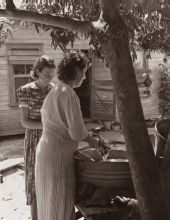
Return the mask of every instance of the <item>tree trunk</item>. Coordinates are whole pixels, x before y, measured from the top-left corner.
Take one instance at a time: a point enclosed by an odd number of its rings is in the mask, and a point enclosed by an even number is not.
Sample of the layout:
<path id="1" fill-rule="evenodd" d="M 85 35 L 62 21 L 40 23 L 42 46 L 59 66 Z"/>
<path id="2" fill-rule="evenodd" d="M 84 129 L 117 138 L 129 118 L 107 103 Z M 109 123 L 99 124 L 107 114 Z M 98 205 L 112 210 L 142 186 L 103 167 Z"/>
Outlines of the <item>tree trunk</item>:
<path id="1" fill-rule="evenodd" d="M 105 35 L 98 34 L 101 45 L 110 68 L 113 82 L 113 86 L 116 98 L 119 115 L 122 129 L 124 134 L 133 181 L 139 205 L 142 220 L 165 220 L 170 219 L 167 215 L 166 205 L 162 188 L 160 174 L 155 156 L 154 155 L 153 149 L 147 130 L 145 123 L 136 79 L 130 54 L 129 47 L 128 34 L 125 25 L 120 16 L 115 4 L 115 1 L 111 0 L 102 0 L 100 1 L 103 11 L 102 16 L 98 22 L 98 27 L 101 29 L 105 24 L 109 25 L 109 29 Z"/>

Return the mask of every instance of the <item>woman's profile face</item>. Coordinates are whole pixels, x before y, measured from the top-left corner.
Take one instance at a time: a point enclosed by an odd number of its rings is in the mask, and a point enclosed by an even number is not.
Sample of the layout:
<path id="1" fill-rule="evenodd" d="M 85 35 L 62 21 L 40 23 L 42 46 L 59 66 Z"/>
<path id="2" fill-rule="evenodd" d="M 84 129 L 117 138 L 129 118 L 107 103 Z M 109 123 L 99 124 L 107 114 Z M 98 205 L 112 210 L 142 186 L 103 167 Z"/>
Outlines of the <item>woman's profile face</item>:
<path id="1" fill-rule="evenodd" d="M 77 68 L 77 74 L 76 78 L 74 82 L 74 87 L 80 87 L 83 81 L 86 77 L 85 78 L 85 74 L 87 70 L 87 65 L 85 68 L 81 69 Z"/>
<path id="2" fill-rule="evenodd" d="M 55 70 L 55 68 L 44 67 L 41 72 L 40 70 L 37 74 L 39 78 L 38 79 L 41 83 L 48 86 L 52 80 L 54 76 Z"/>

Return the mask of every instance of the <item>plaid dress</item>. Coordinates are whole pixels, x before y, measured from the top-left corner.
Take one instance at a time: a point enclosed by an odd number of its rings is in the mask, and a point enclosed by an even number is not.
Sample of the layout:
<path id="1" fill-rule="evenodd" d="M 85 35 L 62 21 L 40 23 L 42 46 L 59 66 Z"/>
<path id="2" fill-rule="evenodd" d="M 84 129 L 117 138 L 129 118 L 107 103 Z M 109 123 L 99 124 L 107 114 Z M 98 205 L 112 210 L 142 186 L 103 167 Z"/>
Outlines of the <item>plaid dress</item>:
<path id="1" fill-rule="evenodd" d="M 35 186 L 35 160 L 36 148 L 42 133 L 42 129 L 26 129 L 25 136 L 24 144 L 25 152 L 24 156 L 25 162 L 25 187 L 26 191 L 27 205 L 31 205 L 33 201 L 36 201 Z M 42 106 L 44 100 L 46 96 L 42 92 L 35 82 L 32 82 L 20 87 L 17 91 L 17 95 L 19 99 L 19 107 L 24 107 L 28 108 L 28 118 L 31 120 L 39 122 L 41 121 L 41 115 L 40 110 Z M 49 87 L 48 86 L 48 91 L 50 91 L 53 86 L 51 83 Z"/>

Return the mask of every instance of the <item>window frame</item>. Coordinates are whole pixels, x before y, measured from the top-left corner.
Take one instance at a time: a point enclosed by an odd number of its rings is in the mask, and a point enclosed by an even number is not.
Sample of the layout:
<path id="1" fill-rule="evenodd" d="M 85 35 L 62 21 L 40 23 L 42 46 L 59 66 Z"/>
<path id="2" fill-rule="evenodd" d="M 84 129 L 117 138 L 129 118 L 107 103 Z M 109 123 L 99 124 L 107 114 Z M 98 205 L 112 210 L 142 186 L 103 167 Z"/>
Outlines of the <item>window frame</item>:
<path id="1" fill-rule="evenodd" d="M 25 65 L 33 65 L 36 59 L 43 54 L 43 45 L 42 43 L 30 44 L 18 44 L 14 43 L 16 44 L 7 44 L 6 47 L 7 54 L 8 60 L 8 81 L 9 101 L 9 106 L 12 107 L 18 107 L 18 104 L 16 96 L 15 81 L 16 76 L 14 76 L 14 70 L 13 65 L 18 65 L 16 64 Z M 23 77 L 30 77 L 25 74 Z M 22 77 L 21 75 L 17 77 Z"/>

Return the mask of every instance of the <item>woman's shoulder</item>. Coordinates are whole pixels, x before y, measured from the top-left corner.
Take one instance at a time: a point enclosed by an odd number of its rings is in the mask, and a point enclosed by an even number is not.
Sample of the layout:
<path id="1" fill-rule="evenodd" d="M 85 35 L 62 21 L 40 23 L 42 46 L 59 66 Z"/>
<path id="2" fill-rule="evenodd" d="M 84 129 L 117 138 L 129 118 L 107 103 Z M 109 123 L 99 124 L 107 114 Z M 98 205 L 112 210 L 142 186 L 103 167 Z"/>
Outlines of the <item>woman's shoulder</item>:
<path id="1" fill-rule="evenodd" d="M 25 97 L 29 97 L 31 91 L 33 90 L 31 89 L 35 87 L 35 83 L 33 82 L 29 83 L 28 83 L 24 85 L 19 87 L 17 90 L 17 96 L 20 98 Z"/>
<path id="2" fill-rule="evenodd" d="M 28 83 L 24 85 L 19 87 L 19 90 L 26 91 L 30 91 L 32 89 L 36 89 L 37 87 L 35 83 L 36 82 L 32 82 Z"/>
<path id="3" fill-rule="evenodd" d="M 49 89 L 53 89 L 51 88 L 55 87 L 55 84 L 52 82 L 51 81 L 48 87 Z"/>
<path id="4" fill-rule="evenodd" d="M 53 88 L 55 95 L 57 95 L 59 97 L 64 98 L 62 99 L 67 98 L 71 96 L 74 96 L 74 92 L 75 93 L 73 89 L 69 86 L 63 83 L 60 83 L 54 86 L 56 87 Z"/>

